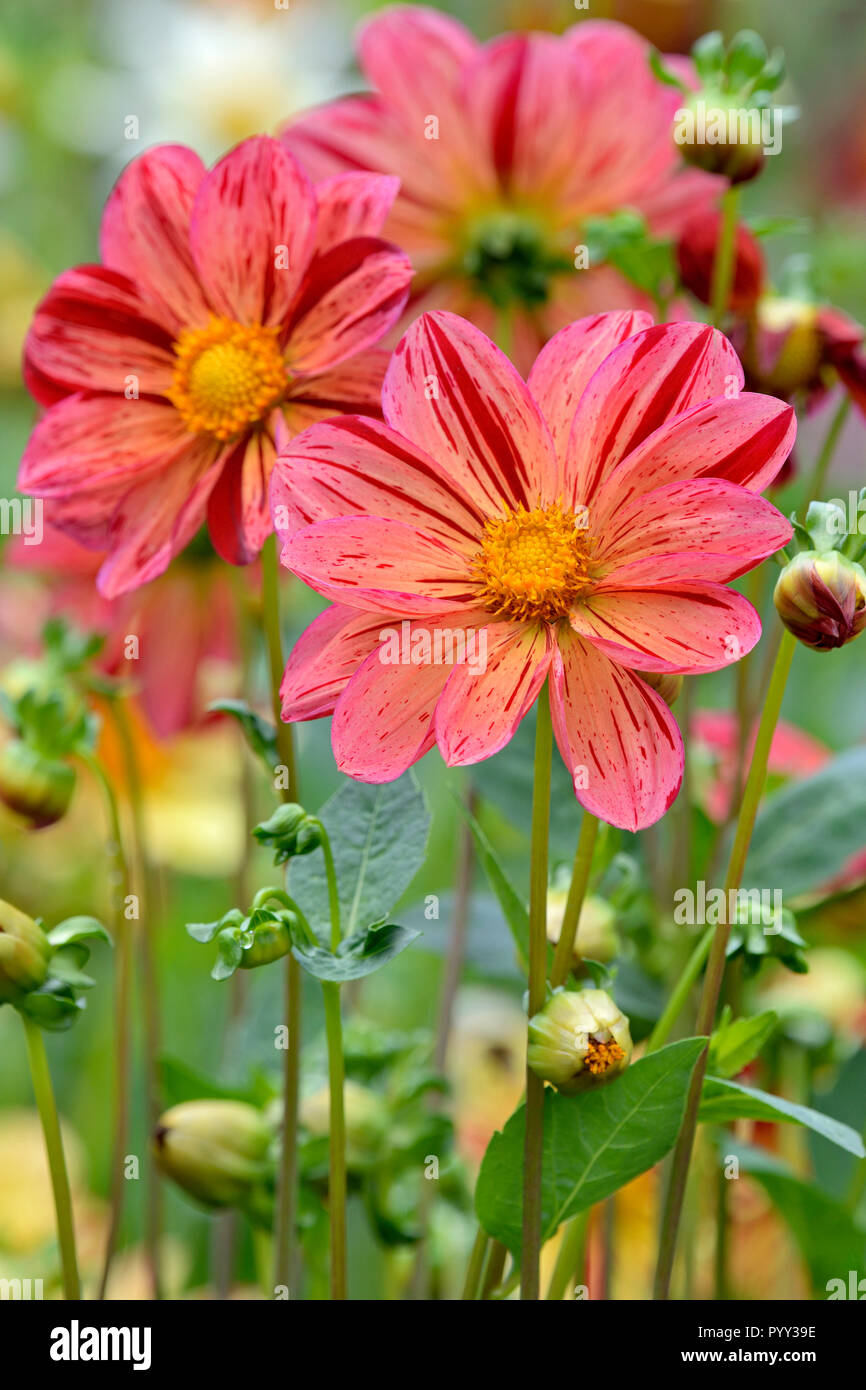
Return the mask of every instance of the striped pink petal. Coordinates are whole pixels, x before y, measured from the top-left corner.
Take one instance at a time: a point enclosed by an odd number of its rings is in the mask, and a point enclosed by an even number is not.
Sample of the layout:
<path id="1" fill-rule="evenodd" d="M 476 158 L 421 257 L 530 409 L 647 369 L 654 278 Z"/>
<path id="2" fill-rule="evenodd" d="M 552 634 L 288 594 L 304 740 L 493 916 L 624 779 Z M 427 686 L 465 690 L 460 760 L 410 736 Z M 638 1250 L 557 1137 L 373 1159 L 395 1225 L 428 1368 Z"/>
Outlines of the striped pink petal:
<path id="1" fill-rule="evenodd" d="M 101 260 L 106 267 L 127 276 L 151 303 L 161 322 L 173 334 L 183 327 L 205 323 L 210 309 L 203 294 L 190 249 L 189 230 L 194 199 L 206 171 L 195 152 L 182 146 L 165 145 L 144 152 L 123 171 L 106 204 L 100 230 Z"/>
<path id="2" fill-rule="evenodd" d="M 366 516 L 345 516 L 309 526 L 286 537 L 280 561 L 325 597 L 360 608 L 407 615 L 420 615 L 452 610 L 474 601 L 465 556 L 430 534 L 405 523 Z"/>
<path id="3" fill-rule="evenodd" d="M 675 721 L 664 701 L 631 671 L 616 665 L 589 643 L 566 631 L 561 636 L 551 667 L 550 699 L 554 730 L 559 750 L 573 778 L 578 799 L 593 814 L 620 828 L 635 832 L 656 822 L 668 809 L 679 791 L 683 769 L 683 743 Z"/>
<path id="4" fill-rule="evenodd" d="M 787 544 L 793 534 L 791 525 L 770 503 L 738 485 L 711 478 L 669 484 L 641 496 L 612 513 L 592 555 L 599 575 L 594 592 L 612 591 L 624 587 L 650 588 L 653 584 L 700 580 L 729 582 Z"/>
<path id="5" fill-rule="evenodd" d="M 623 459 L 670 418 L 710 398 L 739 390 L 743 380 L 742 366 L 732 346 L 720 333 L 704 324 L 678 323 L 649 328 L 627 339 L 609 355 L 590 380 L 577 407 L 568 446 L 567 468 L 574 502 L 590 503 L 601 485 Z"/>
<path id="6" fill-rule="evenodd" d="M 541 350 L 527 379 L 529 390 L 540 407 L 552 435 L 558 460 L 564 463 L 568 438 L 577 405 L 593 374 L 613 349 L 634 334 L 652 326 L 652 316 L 643 312 L 630 310 L 604 313 L 582 318 L 559 331 Z"/>
<path id="7" fill-rule="evenodd" d="M 627 589 L 593 594 L 570 614 L 572 628 L 617 662 L 635 670 L 689 672 L 718 670 L 745 656 L 760 639 L 761 621 L 751 604 L 738 593 L 711 582 L 673 584 L 646 589 Z"/>
<path id="8" fill-rule="evenodd" d="M 84 266 L 61 273 L 37 308 L 24 347 L 24 377 L 28 390 L 42 405 L 50 405 L 69 393 L 89 391 L 160 395 L 171 387 L 174 363 L 171 336 L 151 315 L 132 282 L 122 275 L 99 266 Z"/>
<path id="9" fill-rule="evenodd" d="M 277 140 L 258 135 L 241 143 L 215 165 L 202 181 L 193 208 L 191 232 L 192 252 L 201 281 L 217 313 L 246 324 L 277 324 L 283 322 L 311 259 L 316 233 L 316 203 L 314 191 L 305 173 Z"/>
<path id="10" fill-rule="evenodd" d="M 746 392 L 729 399 L 719 396 L 672 418 L 651 434 L 608 475 L 592 502 L 593 523 L 601 529 L 614 511 L 658 487 L 683 480 L 709 476 L 720 478 L 758 493 L 770 484 L 790 453 L 796 433 L 796 417 L 791 405 L 772 397 Z"/>
<path id="11" fill-rule="evenodd" d="M 547 676 L 553 651 L 553 641 L 549 626 L 493 622 L 474 632 L 473 665 L 469 660 L 454 666 L 436 707 L 434 722 L 439 750 L 449 766 L 474 764 L 500 751 L 512 738 L 522 720 L 534 703 Z M 480 615 L 482 622 L 490 615 Z"/>
<path id="12" fill-rule="evenodd" d="M 283 425 L 277 437 L 278 446 L 281 439 L 288 440 L 312 424 L 342 413 L 361 413 L 379 418 L 381 414 L 381 390 L 391 353 L 384 349 L 370 349 L 326 372 L 291 381 L 281 412 Z"/>
<path id="13" fill-rule="evenodd" d="M 268 493 L 268 487 L 275 456 L 274 441 L 267 432 L 258 430 L 240 441 L 226 457 L 208 503 L 207 519 L 210 535 L 216 551 L 229 563 L 240 565 L 251 563 L 255 559 L 272 529 Z"/>
<path id="14" fill-rule="evenodd" d="M 443 665 L 386 664 L 381 660 L 385 647 L 378 643 L 346 685 L 336 704 L 331 729 L 332 746 L 338 770 L 362 782 L 381 783 L 397 778 L 424 755 L 434 744 L 433 713 L 450 668 Z M 382 632 L 388 628 L 387 621 L 382 621 Z"/>
<path id="15" fill-rule="evenodd" d="M 322 253 L 338 243 L 359 236 L 379 236 L 399 190 L 399 179 L 392 176 L 381 176 L 364 172 L 352 171 L 325 178 L 315 185 L 317 209 L 316 230 L 316 252 Z"/>
<path id="16" fill-rule="evenodd" d="M 442 541 L 456 552 L 472 556 L 478 549 L 485 520 L 452 482 L 443 476 L 432 460 L 385 425 L 362 417 L 349 417 L 313 426 L 300 438 L 286 445 L 276 464 L 271 486 L 271 502 L 277 533 L 286 538 L 305 525 L 345 515 L 365 514 L 407 524 Z"/>
<path id="17" fill-rule="evenodd" d="M 453 314 L 436 311 L 416 320 L 397 346 L 385 379 L 383 406 L 386 422 L 430 455 L 486 513 L 499 513 L 503 506 L 533 506 L 555 480 L 555 459 L 549 431 L 524 382 L 505 356 L 476 328 Z"/>
<path id="18" fill-rule="evenodd" d="M 408 258 L 389 244 L 373 237 L 357 237 L 339 244 L 316 258 L 309 267 L 298 302 L 294 306 L 285 356 L 291 373 L 303 374 L 327 371 L 359 352 L 374 346 L 396 322 L 406 304 L 412 272 Z"/>
<path id="19" fill-rule="evenodd" d="M 380 613 L 363 612 L 338 604 L 332 604 L 308 627 L 295 644 L 289 656 L 280 690 L 283 719 L 288 722 L 314 719 L 331 714 L 346 684 L 370 652 L 380 645 L 380 634 L 386 621 Z"/>

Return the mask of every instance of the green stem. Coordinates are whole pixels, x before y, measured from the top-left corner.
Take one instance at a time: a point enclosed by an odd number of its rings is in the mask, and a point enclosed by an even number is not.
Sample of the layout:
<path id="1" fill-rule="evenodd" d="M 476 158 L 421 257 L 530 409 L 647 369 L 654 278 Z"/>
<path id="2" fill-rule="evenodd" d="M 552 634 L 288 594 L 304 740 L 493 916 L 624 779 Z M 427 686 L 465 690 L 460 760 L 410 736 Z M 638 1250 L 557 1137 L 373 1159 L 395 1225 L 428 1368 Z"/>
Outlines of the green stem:
<path id="1" fill-rule="evenodd" d="M 664 1011 L 654 1027 L 647 1044 L 646 1056 L 655 1051 L 664 1045 L 676 1020 L 684 1007 L 690 992 L 709 954 L 715 929 L 709 926 L 696 945 L 675 985 Z"/>
<path id="2" fill-rule="evenodd" d="M 498 1240 L 494 1239 L 491 1242 L 485 1267 L 480 1296 L 482 1300 L 488 1300 L 492 1298 L 501 1284 L 508 1252 L 506 1247 Z"/>
<path id="3" fill-rule="evenodd" d="M 77 1259 L 70 1187 L 59 1122 L 42 1031 L 38 1025 L 24 1015 L 20 1015 L 24 1029 L 33 1090 L 42 1127 L 48 1160 L 53 1193 L 63 1278 L 64 1296 L 66 1300 L 79 1301 L 81 1296 Z"/>
<path id="4" fill-rule="evenodd" d="M 577 1284 L 583 1283 L 583 1274 L 589 1222 L 592 1208 L 587 1208 L 566 1223 L 546 1297 L 548 1301 L 562 1301 L 572 1280 Z"/>
<path id="5" fill-rule="evenodd" d="M 570 885 L 563 916 L 559 939 L 556 946 L 550 978 L 551 987 L 556 988 L 564 984 L 571 970 L 580 915 L 588 886 L 595 844 L 599 827 L 599 820 L 586 810 L 583 815 Z"/>
<path id="6" fill-rule="evenodd" d="M 330 1278 L 331 1300 L 344 1301 L 347 1296 L 346 1178 L 344 1092 L 344 1066 L 340 990 L 339 983 L 323 982 L 328 1061 L 330 1105 L 329 1150 Z"/>
<path id="7" fill-rule="evenodd" d="M 466 1274 L 462 1296 L 463 1300 L 476 1301 L 479 1296 L 479 1289 L 486 1258 L 489 1239 L 484 1230 L 479 1227 L 472 1248 Z"/>
<path id="8" fill-rule="evenodd" d="M 736 236 L 739 206 L 740 188 L 736 185 L 728 188 L 721 200 L 722 220 L 721 230 L 714 260 L 711 293 L 712 318 L 716 327 L 720 327 L 726 315 L 734 273 Z"/>
<path id="9" fill-rule="evenodd" d="M 729 891 L 739 889 L 760 800 L 766 780 L 768 755 L 779 716 L 796 641 L 786 629 L 782 638 L 758 729 L 724 886 L 726 902 L 730 901 Z M 707 1064 L 707 1051 L 705 1047 L 692 1074 L 682 1125 L 674 1152 L 666 1199 L 655 1285 L 654 1298 L 663 1300 L 668 1298 L 684 1195 L 697 1124 L 701 1092 Z M 715 928 L 696 1023 L 696 1035 L 709 1038 L 714 1024 L 723 979 L 730 926 L 723 912 L 722 919 Z"/>
<path id="10" fill-rule="evenodd" d="M 551 771 L 553 736 L 548 689 L 546 683 L 538 699 L 534 769 L 530 874 L 528 1011 L 530 1018 L 544 1006 L 547 987 L 547 947 L 546 920 Z M 521 1300 L 538 1300 L 540 1286 L 541 1216 L 541 1195 L 543 1136 L 544 1082 L 527 1067 L 526 1087 L 522 1249 L 521 1260 Z"/>
<path id="11" fill-rule="evenodd" d="M 284 1053 L 283 1109 L 274 1242 L 274 1285 L 291 1289 L 294 1273 L 296 1241 L 295 1218 L 298 1161 L 297 1140 L 300 1080 L 301 1016 L 301 969 L 293 954 L 289 952 L 285 959 L 284 996 L 285 1021 L 288 1029 L 288 1044 Z M 282 799 L 288 803 L 298 799 L 297 771 L 291 726 L 282 721 L 280 690 L 284 669 L 280 616 L 279 575 L 275 535 L 270 535 L 265 543 L 261 556 L 262 578 L 262 624 L 267 648 L 273 713 L 278 754 L 287 771 L 288 786 L 281 789 Z"/>
<path id="12" fill-rule="evenodd" d="M 109 880 L 113 889 L 112 916 L 115 938 L 115 980 L 114 1119 L 110 1211 L 103 1266 L 98 1293 L 99 1301 L 105 1299 L 123 1212 L 125 1181 L 124 1169 L 128 1138 L 130 1111 L 129 1077 L 132 1045 L 132 935 L 125 914 L 126 899 L 129 893 L 129 871 L 124 852 L 118 805 L 112 784 L 100 762 L 93 754 L 86 752 L 81 755 L 100 786 L 108 819 L 110 839 L 107 844 L 110 865 Z"/>
<path id="13" fill-rule="evenodd" d="M 806 495 L 805 508 L 820 495 L 824 488 L 827 473 L 836 448 L 837 443 L 851 407 L 851 398 L 846 392 L 835 411 L 816 462 Z"/>

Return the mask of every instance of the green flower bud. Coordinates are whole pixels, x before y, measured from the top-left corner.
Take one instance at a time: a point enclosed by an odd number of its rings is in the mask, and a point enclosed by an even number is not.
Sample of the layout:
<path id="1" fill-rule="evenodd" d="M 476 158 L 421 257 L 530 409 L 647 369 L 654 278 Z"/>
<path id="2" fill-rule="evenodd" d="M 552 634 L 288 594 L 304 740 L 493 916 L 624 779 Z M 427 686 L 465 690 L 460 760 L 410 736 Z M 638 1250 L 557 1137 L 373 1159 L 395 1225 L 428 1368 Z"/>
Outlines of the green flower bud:
<path id="1" fill-rule="evenodd" d="M 692 94 L 685 104 L 686 117 L 683 122 L 685 132 L 694 131 L 695 138 L 677 139 L 677 146 L 686 162 L 707 172 L 725 177 L 733 184 L 749 181 L 759 174 L 765 161 L 762 136 L 756 129 L 758 121 L 749 121 L 745 140 L 738 139 L 738 112 L 744 108 L 744 103 L 731 94 L 702 90 Z M 723 138 L 712 140 L 718 133 Z"/>
<path id="2" fill-rule="evenodd" d="M 212 1207 L 245 1207 L 267 1181 L 272 1169 L 269 1155 L 273 1134 L 261 1112 L 249 1103 L 227 1100 L 197 1100 L 182 1103 L 165 1112 L 159 1120 L 154 1136 L 154 1154 L 159 1167 L 186 1192 L 205 1205 Z"/>
<path id="3" fill-rule="evenodd" d="M 249 920 L 249 926 L 244 935 L 253 937 L 249 944 L 244 943 L 244 949 L 238 965 L 243 969 L 251 969 L 268 964 L 285 956 L 291 949 L 292 941 L 288 923 L 285 919 L 288 914 L 278 916 L 266 910 L 258 910 Z"/>
<path id="4" fill-rule="evenodd" d="M 0 752 L 0 799 L 11 809 L 29 820 L 33 828 L 42 828 L 55 823 L 63 817 L 69 806 L 76 780 L 74 768 L 65 762 L 44 756 L 19 739 L 13 738 L 4 744 Z"/>
<path id="5" fill-rule="evenodd" d="M 571 1094 L 611 1080 L 628 1065 L 632 1052 L 632 1042 L 627 1019 L 607 992 L 595 988 L 581 992 L 558 990 L 549 999 L 544 1008 L 529 1021 L 528 1064 L 536 1074 L 565 1094 Z"/>
<path id="6" fill-rule="evenodd" d="M 307 854 L 318 848 L 321 842 L 321 831 L 315 818 L 308 815 L 301 805 L 293 803 L 283 803 L 269 819 L 254 828 L 253 835 L 262 844 L 275 849 L 275 863 L 282 863 L 294 856 Z"/>
<path id="7" fill-rule="evenodd" d="M 348 1169 L 356 1171 L 369 1167 L 379 1155 L 387 1132 L 388 1122 L 388 1107 L 383 1095 L 349 1079 L 344 1085 L 344 1101 L 346 1132 L 346 1155 Z M 299 1116 L 301 1123 L 314 1137 L 328 1136 L 330 1124 L 330 1109 L 329 1090 L 326 1086 L 304 1098 L 300 1105 Z"/>
<path id="8" fill-rule="evenodd" d="M 792 634 L 807 646 L 820 651 L 841 647 L 857 636 L 866 625 L 866 570 L 836 550 L 823 553 L 812 551 L 801 552 L 781 571 L 774 593 L 774 601 L 781 620 Z"/>
<path id="9" fill-rule="evenodd" d="M 52 947 L 41 927 L 31 918 L 5 901 L 0 900 L 0 1003 L 18 1004 L 29 993 L 40 988 L 46 979 Z"/>
<path id="10" fill-rule="evenodd" d="M 641 672 L 641 677 L 670 707 L 674 705 L 682 689 L 683 679 L 682 675 L 671 673 L 651 673 Z"/>
<path id="11" fill-rule="evenodd" d="M 601 962 L 610 961 L 616 954 L 619 942 L 615 928 L 616 914 L 614 908 L 603 898 L 589 894 L 584 900 L 579 917 L 573 955 L 575 965 L 585 958 Z M 546 928 L 548 940 L 555 946 L 559 941 L 568 894 L 566 890 L 553 888 L 548 891 Z"/>

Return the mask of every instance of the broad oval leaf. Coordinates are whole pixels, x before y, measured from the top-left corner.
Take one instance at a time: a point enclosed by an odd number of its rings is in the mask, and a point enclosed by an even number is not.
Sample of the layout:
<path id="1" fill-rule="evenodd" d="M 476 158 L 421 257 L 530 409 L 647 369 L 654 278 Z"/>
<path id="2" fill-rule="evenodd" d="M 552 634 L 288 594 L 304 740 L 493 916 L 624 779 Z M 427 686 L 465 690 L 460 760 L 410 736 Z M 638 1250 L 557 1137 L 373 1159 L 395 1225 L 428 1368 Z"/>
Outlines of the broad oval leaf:
<path id="1" fill-rule="evenodd" d="M 324 981 L 341 983 L 360 978 L 375 972 L 402 951 L 420 935 L 417 931 L 394 924 L 379 923 L 371 926 L 365 931 L 343 940 L 337 953 L 333 954 L 321 946 L 311 946 L 304 941 L 297 941 L 293 948 L 293 955 L 307 972 Z"/>

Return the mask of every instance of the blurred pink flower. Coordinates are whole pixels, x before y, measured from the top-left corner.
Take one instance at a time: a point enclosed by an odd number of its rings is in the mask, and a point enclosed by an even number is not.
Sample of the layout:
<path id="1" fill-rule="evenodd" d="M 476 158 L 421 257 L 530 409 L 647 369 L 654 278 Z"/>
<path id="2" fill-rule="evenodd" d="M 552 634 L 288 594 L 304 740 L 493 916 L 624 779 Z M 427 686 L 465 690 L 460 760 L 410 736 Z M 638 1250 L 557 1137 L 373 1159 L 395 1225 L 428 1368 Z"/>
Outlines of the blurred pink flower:
<path id="1" fill-rule="evenodd" d="M 671 133 L 681 94 L 652 75 L 647 41 L 624 25 L 603 21 L 582 22 L 562 35 L 513 33 L 482 45 L 457 21 L 423 6 L 396 6 L 364 23 L 358 42 L 360 65 L 375 91 L 369 94 L 340 98 L 293 119 L 282 131 L 283 141 L 317 177 L 342 171 L 367 169 L 399 176 L 401 185 L 386 229 L 410 254 L 417 272 L 413 290 L 416 311 L 444 307 L 461 313 L 493 336 L 499 313 L 514 314 L 508 330 L 516 363 L 527 370 L 544 341 L 574 318 L 597 310 L 646 305 L 636 290 L 610 268 L 574 268 L 584 218 L 630 208 L 643 213 L 655 235 L 675 234 L 687 214 L 714 199 L 721 182 L 683 164 Z"/>
<path id="2" fill-rule="evenodd" d="M 278 428 L 292 432 L 343 410 L 374 409 L 387 356 L 369 350 L 395 322 L 405 304 L 411 272 L 406 256 L 377 236 L 398 187 L 394 179 L 354 173 L 314 186 L 278 141 L 256 136 L 236 147 L 208 173 L 193 150 L 161 145 L 134 160 L 121 176 L 106 205 L 101 228 L 102 264 L 69 270 L 58 278 L 36 312 L 25 349 L 25 376 L 30 391 L 47 410 L 35 429 L 22 460 L 19 488 L 50 500 L 50 522 L 91 548 L 107 552 L 97 581 L 102 593 L 113 598 L 157 576 L 207 519 L 216 550 L 233 564 L 252 561 L 270 531 L 266 492 Z"/>
<path id="3" fill-rule="evenodd" d="M 333 603 L 301 637 L 289 660 L 282 688 L 284 719 L 310 719 L 333 713 L 332 742 L 340 770 L 365 782 L 389 781 L 436 745 L 449 765 L 477 763 L 505 746 L 547 680 L 555 735 L 583 806 L 612 823 L 634 831 L 659 819 L 677 794 L 682 774 L 682 742 L 670 710 L 638 673 L 717 670 L 744 655 L 760 637 L 760 622 L 750 603 L 723 586 L 784 544 L 792 534 L 788 522 L 756 492 L 770 483 L 792 447 L 794 411 L 772 398 L 725 391 L 731 381 L 742 383 L 741 365 L 726 338 L 704 324 L 652 325 L 646 314 L 621 312 L 584 319 L 561 331 L 540 354 L 527 382 L 477 328 L 452 314 L 435 311 L 416 320 L 394 352 L 383 390 L 384 425 L 357 417 L 316 425 L 280 453 L 271 482 L 272 505 L 284 564 Z M 456 632 L 484 647 L 483 663 L 434 656 Z M 421 659 L 395 659 L 382 640 L 405 619 Z"/>
<path id="4" fill-rule="evenodd" d="M 699 796 L 708 815 L 716 822 L 724 821 L 728 813 L 738 760 L 738 722 L 735 713 L 725 710 L 697 710 L 691 723 L 690 732 L 696 752 L 708 754 L 712 761 L 710 774 L 699 788 Z M 823 743 L 790 723 L 780 721 L 773 736 L 768 761 L 769 775 L 785 779 L 812 776 L 831 756 L 831 752 Z M 746 751 L 747 759 L 751 757 L 756 734 L 756 725 L 751 732 Z"/>

